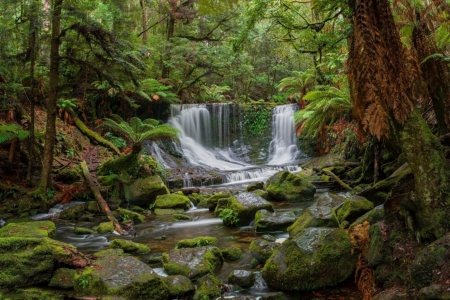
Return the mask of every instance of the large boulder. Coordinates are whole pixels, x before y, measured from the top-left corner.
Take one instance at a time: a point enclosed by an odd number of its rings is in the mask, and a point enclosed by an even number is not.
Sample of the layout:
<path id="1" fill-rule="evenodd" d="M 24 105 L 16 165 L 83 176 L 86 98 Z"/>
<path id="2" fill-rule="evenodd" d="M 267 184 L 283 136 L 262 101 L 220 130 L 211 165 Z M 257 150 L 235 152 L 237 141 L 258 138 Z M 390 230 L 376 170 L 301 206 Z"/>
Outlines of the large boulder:
<path id="1" fill-rule="evenodd" d="M 242 226 L 249 225 L 253 220 L 254 222 L 256 212 L 264 209 L 268 211 L 273 212 L 274 210 L 270 202 L 257 195 L 253 193 L 243 192 L 235 197 L 231 197 L 227 199 L 221 199 L 218 203 L 215 211 L 215 215 L 221 216 L 223 220 L 225 225 L 230 226 L 234 225 L 237 226 Z M 236 218 L 234 223 L 230 223 L 227 219 L 227 216 L 220 213 L 227 208 L 231 214 L 231 211 Z"/>
<path id="2" fill-rule="evenodd" d="M 270 212 L 264 209 L 265 210 L 260 210 L 256 213 L 255 218 L 254 227 L 257 232 L 280 231 L 285 231 L 288 227 L 294 223 L 297 217 L 293 211 L 275 212 Z"/>
<path id="3" fill-rule="evenodd" d="M 135 223 L 141 223 L 145 220 L 145 216 L 139 213 L 128 210 L 126 209 L 120 208 L 118 209 L 113 213 L 119 217 L 118 219 L 122 221 L 132 220 Z"/>
<path id="4" fill-rule="evenodd" d="M 163 265 L 165 270 L 168 275 L 183 275 L 192 280 L 195 280 L 207 274 L 213 274 L 215 269 L 223 264 L 223 258 L 219 248 L 211 246 L 207 246 L 205 247 L 194 248 L 174 249 L 164 253 L 163 254 Z"/>
<path id="5" fill-rule="evenodd" d="M 316 191 L 315 187 L 312 184 L 302 177 L 291 173 L 288 171 L 282 171 L 275 174 L 267 180 L 265 184 L 265 188 L 268 193 L 269 200 L 276 201 L 284 201 L 295 202 L 308 201 L 312 199 Z"/>
<path id="6" fill-rule="evenodd" d="M 108 256 L 99 259 L 93 262 L 93 266 L 85 269 L 82 273 L 75 276 L 75 283 L 74 287 L 77 294 L 81 295 L 102 296 L 108 295 L 111 296 L 120 296 L 129 299 L 148 299 L 163 300 L 169 298 L 169 291 L 168 286 L 164 278 L 156 274 L 149 266 L 133 257 L 129 256 Z"/>
<path id="7" fill-rule="evenodd" d="M 352 253 L 352 246 L 349 235 L 344 229 L 320 228 L 307 228 L 296 236 L 285 241 L 273 254 L 266 263 L 262 272 L 263 277 L 269 286 L 282 290 L 291 291 L 311 290 L 334 285 L 347 279 L 355 269 L 357 256 Z"/>
<path id="8" fill-rule="evenodd" d="M 161 195 L 157 196 L 154 204 L 154 208 L 157 209 L 179 209 L 188 210 L 191 206 L 191 202 L 189 198 L 183 195 L 175 194 L 167 194 L 165 195 Z"/>
<path id="9" fill-rule="evenodd" d="M 60 213 L 59 217 L 62 219 L 69 220 L 79 219 L 85 212 L 85 205 L 83 204 L 84 205 L 79 205 L 71 206 L 66 209 Z"/>
<path id="10" fill-rule="evenodd" d="M 363 197 L 359 196 L 353 196 L 346 199 L 342 206 L 340 206 L 335 209 L 336 213 L 336 216 L 340 225 L 345 221 L 350 222 L 354 221 L 359 217 L 360 217 L 374 208 L 374 204 L 370 201 Z"/>
<path id="11" fill-rule="evenodd" d="M 271 257 L 274 252 L 280 245 L 280 244 L 275 242 L 275 239 L 266 239 L 264 235 L 262 238 L 259 238 L 251 242 L 249 249 L 252 256 L 254 258 L 260 263 L 264 263 Z"/>
<path id="12" fill-rule="evenodd" d="M 228 283 L 231 284 L 237 285 L 243 288 L 249 288 L 253 286 L 255 282 L 255 275 L 253 272 L 245 270 L 234 270 L 229 274 L 228 279 Z"/>
<path id="13" fill-rule="evenodd" d="M 197 283 L 197 288 L 194 295 L 193 300 L 216 299 L 220 297 L 221 297 L 221 290 L 222 284 L 221 280 L 217 278 L 211 274 L 207 274 L 199 279 Z"/>
<path id="14" fill-rule="evenodd" d="M 295 236 L 299 233 L 304 229 L 310 227 L 338 227 L 338 223 L 336 219 L 333 214 L 333 208 L 340 205 L 345 202 L 346 198 L 345 197 L 330 193 L 325 193 L 319 197 L 315 203 L 303 211 L 294 224 L 287 229 L 290 235 L 291 236 Z"/>
<path id="15" fill-rule="evenodd" d="M 220 199 L 229 199 L 232 195 L 228 192 L 219 192 L 221 193 L 217 193 L 211 196 L 206 200 L 207 206 L 210 211 L 214 211 Z"/>
<path id="16" fill-rule="evenodd" d="M 129 186 L 125 188 L 125 195 L 127 199 L 135 205 L 139 205 L 144 207 L 148 207 L 152 203 L 153 203 L 157 196 L 160 195 L 169 194 L 169 190 L 159 176 L 155 175 L 143 179 L 139 179 L 135 181 Z"/>
<path id="17" fill-rule="evenodd" d="M 61 268 L 57 270 L 56 270 L 49 284 L 50 287 L 55 287 L 65 289 L 72 289 L 74 286 L 74 280 L 76 272 L 75 270 L 66 268 Z"/>

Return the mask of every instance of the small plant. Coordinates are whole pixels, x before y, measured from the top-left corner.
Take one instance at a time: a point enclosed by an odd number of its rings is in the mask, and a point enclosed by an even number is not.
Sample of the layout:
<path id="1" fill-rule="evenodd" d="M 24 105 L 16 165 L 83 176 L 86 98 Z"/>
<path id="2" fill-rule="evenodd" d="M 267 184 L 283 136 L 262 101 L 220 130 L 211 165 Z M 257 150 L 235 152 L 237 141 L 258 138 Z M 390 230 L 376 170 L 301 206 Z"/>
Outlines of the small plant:
<path id="1" fill-rule="evenodd" d="M 55 196 L 56 192 L 53 188 L 47 188 L 47 199 L 51 199 Z"/>
<path id="2" fill-rule="evenodd" d="M 149 210 L 152 210 L 154 208 L 155 204 L 153 203 L 149 205 Z"/>
<path id="3" fill-rule="evenodd" d="M 89 282 L 88 278 L 84 277 L 83 276 L 80 280 L 80 286 L 84 289 L 88 287 L 89 283 Z"/>
<path id="4" fill-rule="evenodd" d="M 225 225 L 232 226 L 236 226 L 239 222 L 239 218 L 238 218 L 233 210 L 229 208 L 223 208 L 225 209 L 221 209 L 219 216 L 223 221 Z"/>
<path id="5" fill-rule="evenodd" d="M 73 158 L 75 155 L 75 150 L 73 149 L 68 149 L 67 151 L 66 149 L 66 154 L 67 158 Z"/>
<path id="6" fill-rule="evenodd" d="M 123 222 L 125 222 L 129 220 L 130 220 L 130 218 L 128 214 L 123 214 L 122 219 L 123 217 Z"/>
<path id="7" fill-rule="evenodd" d="M 207 246 L 209 245 L 209 241 L 207 240 L 197 240 L 196 245 L 194 246 L 198 247 Z"/>
<path id="8" fill-rule="evenodd" d="M 114 133 L 108 132 L 104 135 L 112 144 L 114 144 L 117 148 L 121 149 L 125 147 L 126 147 L 127 143 L 122 137 L 118 137 L 113 134 Z"/>

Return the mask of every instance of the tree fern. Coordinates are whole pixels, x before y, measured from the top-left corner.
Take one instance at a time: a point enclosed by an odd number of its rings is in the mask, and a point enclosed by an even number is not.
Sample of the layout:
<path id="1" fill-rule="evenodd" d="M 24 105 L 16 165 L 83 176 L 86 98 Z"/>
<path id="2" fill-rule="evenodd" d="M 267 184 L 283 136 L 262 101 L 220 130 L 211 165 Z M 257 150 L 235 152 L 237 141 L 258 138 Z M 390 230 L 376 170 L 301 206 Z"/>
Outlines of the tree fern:
<path id="1" fill-rule="evenodd" d="M 22 140 L 29 136 L 29 131 L 23 130 L 19 125 L 13 124 L 8 124 L 6 125 L 0 125 L 0 144 L 11 140 L 15 138 L 19 138 L 17 139 Z"/>

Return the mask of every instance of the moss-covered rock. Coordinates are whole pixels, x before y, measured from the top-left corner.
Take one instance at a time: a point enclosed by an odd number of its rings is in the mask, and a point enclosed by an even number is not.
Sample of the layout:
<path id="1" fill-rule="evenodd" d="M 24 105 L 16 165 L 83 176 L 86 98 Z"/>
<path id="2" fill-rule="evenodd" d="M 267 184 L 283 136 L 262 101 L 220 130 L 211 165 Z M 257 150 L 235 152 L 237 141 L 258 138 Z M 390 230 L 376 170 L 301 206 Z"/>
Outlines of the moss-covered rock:
<path id="1" fill-rule="evenodd" d="M 173 219 L 178 220 L 190 220 L 191 218 L 191 217 L 185 214 L 174 214 L 172 215 Z"/>
<path id="2" fill-rule="evenodd" d="M 242 258 L 243 255 L 242 252 L 241 248 L 232 246 L 227 248 L 221 249 L 221 252 L 224 259 L 228 261 L 236 261 Z"/>
<path id="3" fill-rule="evenodd" d="M 114 230 L 114 226 L 113 222 L 102 222 L 104 223 L 100 223 L 97 229 L 97 232 L 101 234 L 108 233 L 113 233 L 115 229 Z"/>
<path id="4" fill-rule="evenodd" d="M 125 254 L 123 249 L 117 248 L 110 248 L 108 249 L 102 250 L 95 253 L 94 254 L 95 257 L 100 258 L 108 257 L 113 256 L 127 256 L 130 254 Z"/>
<path id="5" fill-rule="evenodd" d="M 150 252 L 150 248 L 146 245 L 145 244 L 137 243 L 127 240 L 118 239 L 114 239 L 111 243 L 109 247 L 109 248 L 114 249 L 119 248 L 117 249 L 122 249 L 125 253 L 136 254 L 142 254 Z"/>
<path id="6" fill-rule="evenodd" d="M 266 210 L 260 210 L 256 212 L 255 218 L 254 227 L 257 232 L 280 231 L 284 231 L 291 225 L 296 221 L 297 217 L 294 212 L 290 211 L 278 212 L 270 212 Z"/>
<path id="7" fill-rule="evenodd" d="M 264 182 L 257 182 L 249 184 L 246 188 L 246 192 L 251 192 L 257 190 L 262 190 L 264 187 Z"/>
<path id="8" fill-rule="evenodd" d="M 193 193 L 188 196 L 188 197 L 195 206 L 197 206 L 201 201 L 206 200 L 205 196 L 201 194 L 197 193 Z"/>
<path id="9" fill-rule="evenodd" d="M 14 236 L 21 237 L 33 237 L 37 238 L 44 237 L 48 237 L 53 238 L 56 232 L 56 228 L 55 224 L 51 221 L 29 221 L 31 222 L 15 223 L 9 223 L 5 226 L 0 229 L 0 237 L 10 237 Z"/>
<path id="10" fill-rule="evenodd" d="M 82 273 L 75 276 L 75 283 L 74 287 L 77 294 L 82 295 L 100 296 L 104 297 L 105 295 L 114 296 L 121 296 L 130 299 L 138 299 L 143 300 L 147 299 L 164 300 L 169 298 L 169 290 L 165 279 L 159 276 L 148 266 L 144 263 L 130 256 L 109 256 L 93 261 L 93 268 L 86 268 Z"/>
<path id="11" fill-rule="evenodd" d="M 90 263 L 89 259 L 77 250 L 75 246 L 58 241 L 48 238 L 44 238 L 44 240 L 50 248 L 52 256 L 55 262 L 56 262 L 60 265 L 70 266 L 76 268 L 82 268 L 86 266 Z"/>
<path id="12" fill-rule="evenodd" d="M 352 254 L 352 246 L 349 235 L 344 229 L 318 228 L 308 228 L 295 237 L 287 240 L 276 250 L 266 263 L 262 272 L 263 277 L 268 284 L 272 287 L 283 290 L 290 291 L 310 290 L 334 285 L 345 280 L 351 275 L 355 268 L 356 264 L 356 254 Z"/>
<path id="13" fill-rule="evenodd" d="M 206 200 L 208 209 L 211 211 L 214 211 L 220 199 L 229 199 L 232 195 L 228 192 L 221 192 L 211 196 Z"/>
<path id="14" fill-rule="evenodd" d="M 162 209 L 158 208 L 154 210 L 154 214 L 159 216 L 170 215 L 179 214 L 184 212 L 184 209 Z"/>
<path id="15" fill-rule="evenodd" d="M 179 249 L 186 248 L 193 248 L 205 246 L 215 246 L 218 242 L 217 238 L 208 236 L 201 236 L 191 239 L 187 239 L 181 240 L 178 242 L 176 247 Z"/>
<path id="16" fill-rule="evenodd" d="M 74 233 L 78 235 L 85 235 L 94 233 L 94 230 L 86 228 L 80 227 L 75 227 L 74 229 Z"/>
<path id="17" fill-rule="evenodd" d="M 282 171 L 275 174 L 267 180 L 265 184 L 265 188 L 268 193 L 269 200 L 276 201 L 282 201 L 295 202 L 308 201 L 312 199 L 316 191 L 315 187 L 301 176 L 295 175 L 287 171 Z"/>
<path id="18" fill-rule="evenodd" d="M 219 248 L 210 246 L 193 248 L 176 249 L 163 253 L 163 263 L 165 271 L 169 275 L 183 275 L 192 280 L 195 280 L 207 274 L 213 274 L 215 268 L 223 264 L 223 258 Z"/>
<path id="19" fill-rule="evenodd" d="M 85 206 L 84 204 L 82 205 L 70 206 L 65 210 L 61 212 L 59 216 L 61 219 L 72 220 L 80 218 L 84 213 L 85 211 Z"/>
<path id="20" fill-rule="evenodd" d="M 262 296 L 261 300 L 286 300 L 286 298 L 283 292 L 273 292 L 269 293 L 266 293 L 266 294 Z"/>
<path id="21" fill-rule="evenodd" d="M 255 190 L 251 192 L 261 197 L 266 200 L 269 198 L 268 193 L 267 191 L 261 189 L 257 189 L 259 190 Z"/>
<path id="22" fill-rule="evenodd" d="M 375 207 L 371 210 L 360 217 L 350 225 L 350 228 L 352 228 L 367 221 L 371 224 L 374 224 L 383 219 L 385 215 L 384 212 L 384 205 L 382 204 Z"/>
<path id="23" fill-rule="evenodd" d="M 169 190 L 159 176 L 151 176 L 143 179 L 139 179 L 132 183 L 129 187 L 125 189 L 125 195 L 128 200 L 135 205 L 146 207 L 153 203 L 157 196 L 162 195 L 169 194 Z"/>
<path id="24" fill-rule="evenodd" d="M 266 239 L 262 238 L 259 238 L 253 241 L 252 241 L 249 247 L 252 256 L 260 263 L 264 263 L 271 257 L 274 252 L 274 251 L 281 245 L 273 241 L 270 241 Z"/>
<path id="25" fill-rule="evenodd" d="M 254 283 L 256 278 L 254 273 L 246 270 L 234 270 L 229 274 L 228 279 L 228 283 L 231 284 L 237 285 L 243 288 L 247 288 L 252 287 Z"/>
<path id="26" fill-rule="evenodd" d="M 211 300 L 219 298 L 221 295 L 221 287 L 222 283 L 220 279 L 217 278 L 210 274 L 208 274 L 200 278 L 197 282 L 197 287 L 193 300 Z"/>
<path id="27" fill-rule="evenodd" d="M 183 299 L 190 296 L 194 294 L 195 288 L 193 284 L 190 279 L 185 276 L 181 275 L 176 275 L 174 276 L 168 276 L 166 279 L 169 289 L 170 299 Z"/>
<path id="28" fill-rule="evenodd" d="M 161 195 L 157 196 L 157 197 L 154 204 L 155 209 L 180 209 L 187 210 L 190 208 L 191 204 L 190 199 L 187 197 L 183 195 L 177 194 L 169 194 L 165 195 Z"/>
<path id="29" fill-rule="evenodd" d="M 50 290 L 47 288 L 29 287 L 31 288 L 24 288 L 18 289 L 14 291 L 8 291 L 0 290 L 0 299 L 9 300 L 43 300 L 41 299 L 50 300 L 65 300 L 65 295 L 59 290 Z"/>
<path id="30" fill-rule="evenodd" d="M 74 280 L 76 272 L 75 270 L 66 268 L 61 268 L 56 270 L 49 284 L 50 287 L 55 287 L 65 289 L 72 289 L 74 286 Z"/>
<path id="31" fill-rule="evenodd" d="M 101 212 L 101 210 L 99 206 L 97 201 L 90 201 L 86 203 L 86 210 L 91 213 L 97 213 Z"/>
<path id="32" fill-rule="evenodd" d="M 115 213 L 116 214 L 120 217 L 119 220 L 123 221 L 132 220 L 135 224 L 141 223 L 145 220 L 145 216 L 139 213 L 128 210 L 126 209 L 120 208 L 116 210 Z"/>
<path id="33" fill-rule="evenodd" d="M 356 220 L 356 219 L 374 208 L 374 204 L 370 201 L 363 197 L 359 196 L 353 196 L 350 198 L 346 199 L 343 205 L 336 208 L 336 213 L 337 219 L 340 225 L 344 221 L 352 222 Z"/>
<path id="34" fill-rule="evenodd" d="M 333 208 L 340 205 L 345 202 L 345 198 L 341 196 L 331 193 L 325 193 L 319 197 L 315 203 L 303 211 L 299 216 L 293 225 L 289 226 L 287 230 L 291 236 L 295 236 L 306 228 L 311 227 L 338 227 L 338 223 L 335 217 L 333 212 Z"/>

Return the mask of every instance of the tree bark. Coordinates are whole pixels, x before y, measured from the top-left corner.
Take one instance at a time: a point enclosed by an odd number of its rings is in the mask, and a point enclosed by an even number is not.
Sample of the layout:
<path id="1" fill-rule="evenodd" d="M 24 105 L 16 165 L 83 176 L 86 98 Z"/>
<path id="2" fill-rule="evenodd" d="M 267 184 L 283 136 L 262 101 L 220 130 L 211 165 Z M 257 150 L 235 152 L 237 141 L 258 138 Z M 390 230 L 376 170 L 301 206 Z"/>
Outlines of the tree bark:
<path id="1" fill-rule="evenodd" d="M 59 39 L 60 31 L 61 13 L 63 0 L 55 0 L 52 15 L 52 29 L 50 53 L 50 72 L 49 76 L 50 78 L 49 88 L 50 90 L 47 105 L 47 119 L 46 126 L 45 143 L 43 157 L 43 166 L 41 174 L 41 178 L 38 190 L 41 193 L 45 193 L 47 189 L 52 183 L 52 170 L 54 151 L 56 132 L 56 125 L 58 90 L 59 68 L 59 55 L 60 37 Z"/>
<path id="2" fill-rule="evenodd" d="M 87 161 L 82 161 L 80 165 L 81 165 L 83 172 L 84 176 L 86 179 L 98 203 L 102 210 L 107 216 L 110 221 L 113 222 L 115 230 L 121 234 L 123 236 L 124 232 L 120 225 L 111 212 L 106 202 L 103 198 L 99 190 L 96 185 L 95 185 L 92 177 L 89 172 L 86 162 Z"/>
<path id="3" fill-rule="evenodd" d="M 148 19 L 147 13 L 147 9 L 146 5 L 145 0 L 140 0 L 140 5 L 142 9 L 142 43 L 145 45 L 147 41 L 147 29 L 146 31 Z"/>

